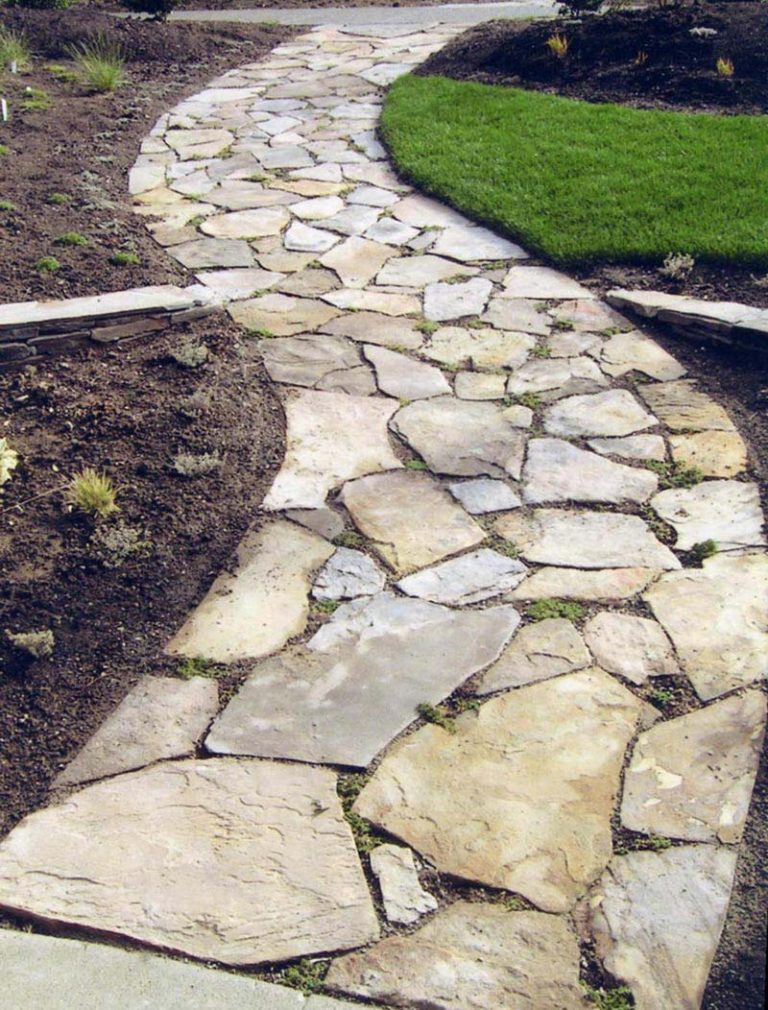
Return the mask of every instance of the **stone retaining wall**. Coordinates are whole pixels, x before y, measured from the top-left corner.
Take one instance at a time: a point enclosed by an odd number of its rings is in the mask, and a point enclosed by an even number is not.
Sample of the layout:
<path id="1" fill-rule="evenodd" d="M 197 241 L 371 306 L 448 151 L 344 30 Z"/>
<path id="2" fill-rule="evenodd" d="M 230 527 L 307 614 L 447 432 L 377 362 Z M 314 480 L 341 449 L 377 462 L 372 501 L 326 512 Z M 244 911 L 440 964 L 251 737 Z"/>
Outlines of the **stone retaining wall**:
<path id="1" fill-rule="evenodd" d="M 217 304 L 209 289 L 199 285 L 183 288 L 171 285 L 162 285 L 58 301 L 14 303 L 0 306 L 0 371 L 41 361 L 54 354 L 65 353 L 90 342 L 105 343 L 121 343 L 141 335 L 164 330 L 174 324 L 191 320 L 215 311 Z"/>

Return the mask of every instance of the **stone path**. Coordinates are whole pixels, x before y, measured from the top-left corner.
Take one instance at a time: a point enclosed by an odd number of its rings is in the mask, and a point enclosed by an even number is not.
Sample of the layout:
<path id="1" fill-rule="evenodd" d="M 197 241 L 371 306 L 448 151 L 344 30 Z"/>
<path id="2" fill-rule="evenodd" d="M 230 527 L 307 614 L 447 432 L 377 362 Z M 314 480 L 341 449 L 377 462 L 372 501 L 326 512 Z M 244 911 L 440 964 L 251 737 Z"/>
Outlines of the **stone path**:
<path id="1" fill-rule="evenodd" d="M 313 31 L 218 79 L 159 119 L 131 175 L 131 191 L 154 236 L 245 327 L 284 399 L 288 427 L 285 461 L 235 559 L 167 645 L 170 654 L 251 663 L 247 679 L 221 712 L 210 680 L 144 679 L 60 777 L 50 806 L 29 816 L 0 845 L 0 906 L 40 924 L 134 940 L 156 949 L 241 968 L 324 954 L 332 957 L 326 988 L 336 997 L 451 1010 L 586 1008 L 580 958 L 592 944 L 605 971 L 631 987 L 639 1010 L 697 1010 L 725 917 L 764 731 L 768 625 L 768 563 L 757 491 L 746 474 L 746 448 L 727 413 L 685 377 L 685 369 L 631 323 L 568 277 L 531 263 L 524 250 L 414 191 L 394 175 L 375 133 L 385 86 L 446 43 L 455 27 L 415 31 Z M 69 963 L 84 986 L 94 973 L 127 979 L 123 1005 L 137 1008 L 130 986 L 155 985 L 153 1006 L 179 1006 L 166 992 L 207 993 L 205 1006 L 341 1007 L 337 999 L 303 996 L 246 978 L 68 940 L 0 931 L 0 963 L 17 1005 L 61 1006 L 32 966 L 42 957 L 54 981 Z M 346 815 L 336 791 L 339 769 L 365 773 L 345 782 Z M 683 707 L 664 709 L 675 691 Z"/>

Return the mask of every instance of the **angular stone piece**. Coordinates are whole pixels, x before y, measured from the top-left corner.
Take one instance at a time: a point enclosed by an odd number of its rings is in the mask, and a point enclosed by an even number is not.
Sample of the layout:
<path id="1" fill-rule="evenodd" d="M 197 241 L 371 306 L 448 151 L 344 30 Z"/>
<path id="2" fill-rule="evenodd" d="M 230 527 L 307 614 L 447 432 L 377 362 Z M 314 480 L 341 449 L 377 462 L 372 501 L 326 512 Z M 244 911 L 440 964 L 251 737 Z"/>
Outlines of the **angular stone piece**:
<path id="1" fill-rule="evenodd" d="M 484 475 L 495 477 L 511 476 L 518 479 L 521 472 L 526 436 L 506 421 L 501 407 L 487 402 L 465 401 L 450 396 L 412 403 L 397 412 L 391 426 L 420 454 L 434 473 L 463 476 Z"/>
<path id="2" fill-rule="evenodd" d="M 517 368 L 525 362 L 536 342 L 533 337 L 525 333 L 508 332 L 491 329 L 467 329 L 459 327 L 442 327 L 432 335 L 422 353 L 436 361 L 453 366 L 469 363 L 475 368 Z"/>
<path id="3" fill-rule="evenodd" d="M 424 338 L 414 325 L 414 320 L 397 318 L 370 312 L 357 312 L 337 317 L 320 328 L 323 333 L 345 336 L 358 341 L 383 346 L 403 347 L 409 349 L 419 349 Z"/>
<path id="4" fill-rule="evenodd" d="M 384 394 L 402 399 L 411 400 L 434 397 L 451 393 L 451 387 L 442 372 L 437 368 L 386 348 L 374 345 L 364 345 L 364 354 L 374 367 L 379 388 Z"/>
<path id="5" fill-rule="evenodd" d="M 352 396 L 340 393 L 308 391 L 292 393 L 286 403 L 287 426 L 286 453 L 282 467 L 263 503 L 265 509 L 275 511 L 287 508 L 322 508 L 329 491 L 345 481 L 381 470 L 395 469 L 402 465 L 393 452 L 389 442 L 387 424 L 398 405 L 384 399 Z"/>
<path id="6" fill-rule="evenodd" d="M 598 358 L 603 342 L 602 338 L 592 333 L 574 332 L 557 332 L 550 337 L 546 345 L 551 358 L 574 357 L 588 353 L 593 357 Z"/>
<path id="7" fill-rule="evenodd" d="M 388 921 L 400 924 L 411 924 L 417 921 L 424 913 L 436 910 L 438 906 L 436 899 L 421 887 L 413 854 L 410 849 L 390 844 L 382 844 L 372 850 L 370 854 L 371 869 L 378 881 L 381 890 L 385 913 Z"/>
<path id="8" fill-rule="evenodd" d="M 620 376 L 632 371 L 639 371 L 653 378 L 664 381 L 679 379 L 688 371 L 655 342 L 641 333 L 634 331 L 632 332 L 615 334 L 603 345 L 601 355 L 601 364 L 604 371 L 611 376 Z"/>
<path id="9" fill-rule="evenodd" d="M 338 958 L 332 963 L 327 982 L 339 990 L 399 1007 L 428 1007 L 432 1010 L 483 1010 L 489 1008 L 528 1010 L 586 1010 L 588 1005 L 579 984 L 579 950 L 573 931 L 564 920 L 534 912 L 507 912 L 499 904 L 478 904 L 458 900 L 413 934 L 390 937 L 368 950 Z"/>
<path id="10" fill-rule="evenodd" d="M 606 438 L 596 438 L 588 440 L 589 447 L 602 455 L 616 455 L 627 459 L 663 461 L 666 457 L 666 450 L 664 440 L 660 435 L 631 435 L 626 437 Z"/>
<path id="11" fill-rule="evenodd" d="M 625 747 L 633 735 L 642 703 L 608 674 L 591 669 L 529 686 L 486 702 L 478 711 L 458 717 L 454 733 L 429 724 L 394 745 L 356 801 L 354 810 L 404 841 L 428 858 L 440 871 L 520 893 L 545 911 L 566 912 L 603 870 L 612 852 L 610 823 Z"/>
<path id="12" fill-rule="evenodd" d="M 513 266 L 503 283 L 509 297 L 536 299 L 578 299 L 595 297 L 590 291 L 565 275 L 549 268 L 539 267 Z"/>
<path id="13" fill-rule="evenodd" d="M 335 271 L 344 285 L 350 288 L 362 287 L 369 283 L 382 267 L 396 253 L 391 248 L 358 236 L 352 236 L 320 258 L 323 265 Z"/>
<path id="14" fill-rule="evenodd" d="M 543 439 L 530 440 L 522 479 L 523 497 L 526 503 L 537 504 L 548 502 L 591 501 L 618 503 L 626 501 L 640 503 L 647 500 L 657 489 L 658 478 L 647 470 L 611 462 L 595 454 L 558 439 Z"/>
<path id="15" fill-rule="evenodd" d="M 693 380 L 658 383 L 638 386 L 638 393 L 658 417 L 660 421 L 674 431 L 703 431 L 707 430 L 736 431 L 735 426 L 724 409 L 707 395 L 698 391 Z"/>
<path id="16" fill-rule="evenodd" d="M 339 282 L 333 271 L 317 268 L 308 268 L 294 273 L 289 277 L 280 282 L 277 286 L 277 290 L 285 294 L 311 298 L 322 295 L 339 287 Z"/>
<path id="17" fill-rule="evenodd" d="M 279 234 L 290 219 L 287 209 L 280 207 L 273 207 L 239 211 L 208 217 L 199 228 L 206 234 L 217 238 L 232 239 L 250 239 Z"/>
<path id="18" fill-rule="evenodd" d="M 600 394 L 571 396 L 546 409 L 544 416 L 544 427 L 548 433 L 561 436 L 625 436 L 657 424 L 656 418 L 645 410 L 630 392 L 624 389 L 611 389 Z"/>
<path id="19" fill-rule="evenodd" d="M 747 546 L 763 545 L 766 541 L 762 531 L 763 518 L 757 484 L 736 481 L 710 480 L 691 488 L 671 488 L 661 492 L 652 499 L 651 506 L 667 522 L 674 527 L 678 535 L 676 545 L 678 549 L 687 550 L 699 543 L 713 540 L 721 551 Z"/>
<path id="20" fill-rule="evenodd" d="M 255 262 L 252 252 L 247 242 L 240 240 L 216 238 L 201 238 L 193 241 L 181 243 L 173 246 L 171 251 L 174 258 L 189 269 L 248 267 L 254 266 Z"/>
<path id="21" fill-rule="evenodd" d="M 286 517 L 317 533 L 328 540 L 332 540 L 344 530 L 344 519 L 336 512 L 329 508 L 318 508 L 316 509 L 298 509 L 286 511 Z"/>
<path id="22" fill-rule="evenodd" d="M 526 299 L 509 297 L 505 295 L 493 295 L 482 320 L 497 328 L 541 336 L 548 336 L 551 326 L 551 321 L 546 314 L 538 309 L 534 301 Z"/>
<path id="23" fill-rule="evenodd" d="M 466 267 L 434 255 L 427 254 L 408 257 L 400 257 L 387 263 L 379 273 L 376 279 L 377 284 L 422 288 L 429 284 L 444 281 L 455 276 L 466 276 L 477 272 L 477 268 Z"/>
<path id="24" fill-rule="evenodd" d="M 492 282 L 479 278 L 474 278 L 468 281 L 451 284 L 440 282 L 427 285 L 424 294 L 424 314 L 427 319 L 437 321 L 444 321 L 479 315 L 484 311 L 492 289 Z"/>
<path id="25" fill-rule="evenodd" d="M 516 508 L 522 506 L 522 500 L 504 481 L 488 478 L 478 478 L 449 484 L 448 489 L 470 514 L 474 515 Z"/>
<path id="26" fill-rule="evenodd" d="M 332 292 L 325 296 L 325 300 L 343 310 L 376 313 L 392 316 L 414 315 L 420 311 L 420 300 L 411 295 L 400 294 L 375 290 L 361 290 L 350 288 L 346 288 L 336 292 Z"/>
<path id="27" fill-rule="evenodd" d="M 360 357 L 356 344 L 343 338 L 324 335 L 305 336 L 268 339 L 261 341 L 259 347 L 268 374 L 275 381 L 313 388 L 328 374 L 345 369 L 359 367 Z"/>
<path id="28" fill-rule="evenodd" d="M 441 203 L 419 194 L 413 194 L 400 201 L 396 206 L 393 212 L 395 218 L 401 221 L 419 228 L 442 228 L 452 226 L 465 226 L 469 223 L 462 215 Z"/>
<path id="29" fill-rule="evenodd" d="M 437 255 L 444 256 L 466 263 L 482 261 L 496 261 L 506 259 L 525 259 L 529 256 L 521 247 L 503 238 L 486 228 L 466 225 L 455 225 L 446 228 L 440 233 L 431 251 Z"/>
<path id="30" fill-rule="evenodd" d="M 186 681 L 170 677 L 155 677 L 147 675 L 143 677 L 99 728 L 54 782 L 55 786 L 74 785 L 140 768 L 160 760 L 185 756 L 192 752 L 218 709 L 218 686 L 215 680 L 196 676 Z"/>
<path id="31" fill-rule="evenodd" d="M 477 524 L 445 493 L 434 479 L 422 472 L 405 471 L 364 477 L 346 484 L 342 493 L 342 499 L 358 528 L 372 540 L 374 548 L 398 575 L 403 575 L 474 546 L 485 538 L 485 531 Z"/>
<path id="32" fill-rule="evenodd" d="M 345 209 L 330 217 L 318 222 L 319 227 L 350 236 L 360 236 L 377 221 L 381 211 L 373 207 L 362 205 L 347 205 Z"/>
<path id="33" fill-rule="evenodd" d="M 206 202 L 234 211 L 241 210 L 251 210 L 262 207 L 270 207 L 290 204 L 296 202 L 298 198 L 287 193 L 272 189 L 266 189 L 259 183 L 254 183 L 246 181 L 229 181 L 205 194 Z"/>
<path id="34" fill-rule="evenodd" d="M 513 588 L 525 577 L 527 570 L 525 565 L 488 548 L 483 548 L 408 576 L 397 583 L 397 587 L 405 594 L 438 603 L 456 606 L 481 602 Z"/>
<path id="35" fill-rule="evenodd" d="M 522 627 L 499 659 L 482 676 L 475 693 L 482 695 L 547 679 L 587 667 L 591 664 L 591 657 L 579 632 L 570 621 L 562 618 L 553 618 L 540 621 Z"/>
<path id="36" fill-rule="evenodd" d="M 310 574 L 331 556 L 334 548 L 320 537 L 291 523 L 277 521 L 246 534 L 237 551 L 237 563 L 233 573 L 223 572 L 214 582 L 206 595 L 166 647 L 167 653 L 204 658 L 219 662 L 230 662 L 245 658 L 258 658 L 283 646 L 287 640 L 303 630 L 307 619 Z"/>
<path id="37" fill-rule="evenodd" d="M 608 381 L 595 363 L 590 359 L 582 357 L 570 358 L 535 359 L 527 362 L 510 376 L 507 385 L 507 390 L 511 395 L 518 396 L 526 394 L 541 394 L 544 399 L 561 399 L 562 397 L 597 392 L 608 385 Z"/>
<path id="38" fill-rule="evenodd" d="M 342 210 L 345 205 L 343 200 L 334 195 L 311 198 L 294 203 L 291 207 L 291 213 L 300 219 L 306 221 L 321 220 L 332 216 Z"/>
<path id="39" fill-rule="evenodd" d="M 377 242 L 398 246 L 404 245 L 413 239 L 418 235 L 418 229 L 389 217 L 381 218 L 365 231 L 364 236 Z"/>
<path id="40" fill-rule="evenodd" d="M 700 469 L 704 476 L 719 477 L 732 477 L 742 472 L 747 467 L 747 450 L 743 440 L 737 432 L 719 431 L 705 431 L 696 433 L 672 435 L 669 440 L 672 456 L 675 462 Z"/>
<path id="41" fill-rule="evenodd" d="M 342 605 L 305 647 L 295 646 L 257 665 L 245 684 L 219 717 L 205 743 L 213 753 L 251 754 L 311 762 L 366 767 L 378 752 L 414 720 L 419 703 L 437 703 L 498 656 L 520 620 L 512 606 L 459 612 L 428 603 L 383 593 Z"/>
<path id="42" fill-rule="evenodd" d="M 496 520 L 493 527 L 499 534 L 515 543 L 525 559 L 541 564 L 592 569 L 642 567 L 668 569 L 680 569 L 680 563 L 670 550 L 656 539 L 644 521 L 636 516 L 610 512 L 566 511 L 547 509 L 538 509 L 527 515 L 512 513 Z"/>
<path id="43" fill-rule="evenodd" d="M 285 273 L 264 270 L 259 268 L 202 271 L 196 275 L 200 282 L 210 288 L 218 295 L 228 300 L 234 300 L 250 298 L 258 291 L 272 287 L 279 282 L 285 279 Z"/>
<path id="44" fill-rule="evenodd" d="M 0 905 L 50 922 L 124 936 L 168 950 L 232 965 L 250 965 L 366 943 L 378 936 L 378 925 L 351 833 L 338 802 L 335 774 L 329 770 L 259 761 L 193 759 L 164 763 L 87 787 L 60 804 L 30 815 L 0 844 Z"/>
<path id="45" fill-rule="evenodd" d="M 728 698 L 678 718 L 656 725 L 639 737 L 627 770 L 621 814 L 623 824 L 631 830 L 692 841 L 739 843 L 743 832 L 762 747 L 766 714 L 766 698 L 760 691 L 750 691 L 743 695 Z"/>
<path id="46" fill-rule="evenodd" d="M 677 1010 L 699 1010 L 710 968 L 726 916 L 736 865 L 737 851 L 706 845 L 674 847 L 660 853 L 637 851 L 614 859 L 590 898 L 591 930 L 595 938 L 598 956 L 612 975 L 631 987 L 638 1010 L 658 1010 L 662 1007 L 673 1007 Z"/>
<path id="47" fill-rule="evenodd" d="M 478 372 L 461 372 L 455 377 L 454 385 L 456 396 L 462 399 L 475 400 L 494 400 L 504 398 L 506 385 L 505 376 Z"/>
<path id="48" fill-rule="evenodd" d="M 284 236 L 284 245 L 287 250 L 319 254 L 326 252 L 339 241 L 338 236 L 328 232 L 294 221 L 290 226 Z"/>
<path id="49" fill-rule="evenodd" d="M 265 331 L 275 336 L 290 336 L 310 331 L 328 322 L 337 316 L 338 312 L 323 302 L 315 299 L 294 297 L 279 293 L 269 293 L 259 297 L 234 303 L 229 308 L 229 312 L 235 322 L 253 331 Z"/>
<path id="50" fill-rule="evenodd" d="M 568 325 L 575 332 L 588 332 L 594 334 L 607 330 L 618 328 L 625 329 L 631 329 L 629 321 L 605 303 L 592 299 L 577 299 L 572 301 L 560 302 L 551 311 L 551 315 L 556 321 Z"/>
<path id="51" fill-rule="evenodd" d="M 660 572 L 656 569 L 639 567 L 608 569 L 593 571 L 578 569 L 551 567 L 544 567 L 533 573 L 515 590 L 508 596 L 512 600 L 528 600 L 558 598 L 596 601 L 628 599 L 637 595 L 659 576 Z"/>
<path id="52" fill-rule="evenodd" d="M 313 597 L 322 600 L 351 599 L 356 597 L 373 595 L 382 590 L 386 580 L 385 574 L 369 556 L 357 550 L 343 547 L 339 547 L 317 575 L 312 592 Z"/>
<path id="53" fill-rule="evenodd" d="M 670 642 L 659 624 L 651 620 L 633 615 L 609 611 L 599 613 L 589 620 L 584 629 L 584 637 L 598 665 L 609 672 L 622 675 L 636 684 L 644 684 L 650 676 L 679 674 L 680 670 Z"/>
<path id="54" fill-rule="evenodd" d="M 644 597 L 671 638 L 682 666 L 700 698 L 709 700 L 731 690 L 740 688 L 765 678 L 768 671 L 768 556 L 761 554 L 747 554 L 733 557 L 718 555 L 705 561 L 702 569 L 690 569 L 665 575 L 645 593 Z"/>

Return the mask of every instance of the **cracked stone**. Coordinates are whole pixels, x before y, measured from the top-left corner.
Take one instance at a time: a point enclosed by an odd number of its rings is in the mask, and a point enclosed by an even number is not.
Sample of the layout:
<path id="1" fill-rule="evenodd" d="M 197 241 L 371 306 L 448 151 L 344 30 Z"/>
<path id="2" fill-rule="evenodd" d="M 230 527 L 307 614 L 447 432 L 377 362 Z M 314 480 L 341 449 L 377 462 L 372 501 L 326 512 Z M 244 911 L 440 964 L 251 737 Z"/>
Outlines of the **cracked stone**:
<path id="1" fill-rule="evenodd" d="M 416 922 L 421 916 L 438 908 L 438 902 L 432 895 L 421 887 L 413 853 L 410 849 L 390 844 L 382 844 L 372 850 L 370 854 L 371 869 L 378 881 L 381 890 L 385 913 L 388 921 L 406 925 Z"/>
<path id="2" fill-rule="evenodd" d="M 449 484 L 448 489 L 470 514 L 483 514 L 520 507 L 523 503 L 519 496 L 503 481 L 490 478 L 478 478 Z"/>
<path id="3" fill-rule="evenodd" d="M 736 481 L 710 480 L 691 488 L 671 488 L 661 492 L 652 499 L 651 505 L 661 518 L 674 527 L 677 533 L 676 548 L 689 551 L 694 545 L 710 540 L 714 541 L 720 550 L 736 549 L 740 547 L 764 545 L 766 541 L 762 532 L 763 518 L 757 484 Z"/>
<path id="4" fill-rule="evenodd" d="M 250 330 L 263 331 L 274 336 L 290 336 L 312 330 L 328 322 L 337 316 L 339 312 L 319 300 L 296 297 L 274 292 L 259 297 L 233 303 L 229 308 L 229 312 L 235 322 Z"/>
<path id="5" fill-rule="evenodd" d="M 422 288 L 427 285 L 458 276 L 465 276 L 477 273 L 477 268 L 467 267 L 437 256 L 428 255 L 400 257 L 387 263 L 379 273 L 376 279 L 376 284 Z"/>
<path id="6" fill-rule="evenodd" d="M 468 316 L 478 316 L 484 311 L 492 288 L 491 282 L 480 278 L 474 278 L 468 281 L 456 283 L 437 282 L 427 285 L 424 292 L 424 314 L 427 319 L 435 321 L 446 321 Z"/>
<path id="7" fill-rule="evenodd" d="M 570 568 L 544 567 L 533 573 L 515 590 L 508 596 L 512 600 L 528 600 L 557 598 L 596 601 L 628 599 L 637 595 L 659 576 L 659 569 L 640 567 L 620 568 L 591 571 Z"/>
<path id="8" fill-rule="evenodd" d="M 200 226 L 201 231 L 215 238 L 234 239 L 250 239 L 279 234 L 291 217 L 284 207 L 270 207 L 251 210 L 244 210 L 208 217 Z"/>
<path id="9" fill-rule="evenodd" d="M 637 331 L 613 335 L 602 347 L 601 364 L 604 371 L 611 376 L 620 376 L 632 371 L 639 371 L 653 378 L 665 381 L 679 379 L 688 371 L 654 341 Z"/>
<path id="10" fill-rule="evenodd" d="M 626 437 L 604 438 L 596 438 L 588 440 L 589 447 L 602 455 L 616 455 L 627 459 L 663 461 L 666 457 L 666 450 L 664 439 L 657 435 L 631 435 Z"/>
<path id="11" fill-rule="evenodd" d="M 553 618 L 536 622 L 522 627 L 502 655 L 485 673 L 480 680 L 475 693 L 483 695 L 544 680 L 590 666 L 592 660 L 580 634 L 571 622 L 562 618 Z"/>
<path id="12" fill-rule="evenodd" d="M 658 478 L 646 470 L 609 461 L 595 454 L 558 439 L 530 439 L 527 457 L 522 477 L 523 495 L 525 503 L 538 504 L 549 502 L 592 501 L 615 503 L 628 502 L 643 503 L 657 490 Z"/>
<path id="13" fill-rule="evenodd" d="M 348 337 L 357 341 L 384 346 L 404 348 L 411 350 L 420 348 L 424 336 L 415 328 L 415 321 L 410 319 L 396 318 L 371 312 L 358 312 L 351 314 L 340 316 L 320 328 L 323 333 Z"/>
<path id="14" fill-rule="evenodd" d="M 483 548 L 408 576 L 397 583 L 397 587 L 405 594 L 438 603 L 454 606 L 478 603 L 501 594 L 515 587 L 527 574 L 527 567 L 516 559 L 512 559 L 487 548 Z"/>
<path id="15" fill-rule="evenodd" d="M 536 359 L 527 362 L 510 376 L 507 385 L 507 390 L 511 395 L 540 394 L 546 399 L 558 399 L 576 394 L 583 394 L 595 392 L 608 385 L 608 381 L 594 362 L 587 357 L 568 358 Z"/>
<path id="16" fill-rule="evenodd" d="M 707 395 L 696 390 L 694 383 L 691 379 L 638 386 L 638 393 L 664 424 L 674 431 L 702 431 L 706 430 L 735 431 L 735 427 L 724 409 Z"/>
<path id="17" fill-rule="evenodd" d="M 732 477 L 742 472 L 747 466 L 747 450 L 744 441 L 737 432 L 719 431 L 705 431 L 691 434 L 672 435 L 669 439 L 672 456 L 676 463 L 700 469 L 704 476 L 719 477 Z"/>
<path id="18" fill-rule="evenodd" d="M 372 280 L 386 262 L 395 254 L 394 250 L 380 244 L 358 236 L 352 236 L 320 258 L 323 265 L 335 271 L 344 285 L 350 288 L 363 287 Z"/>
<path id="19" fill-rule="evenodd" d="M 321 335 L 307 336 L 267 339 L 260 342 L 259 347 L 267 372 L 274 381 L 314 388 L 324 376 L 336 371 L 360 366 L 360 357 L 356 344 L 344 338 Z"/>
<path id="20" fill-rule="evenodd" d="M 456 327 L 442 327 L 432 334 L 422 353 L 436 361 L 453 366 L 469 363 L 475 368 L 516 368 L 524 363 L 535 344 L 535 339 L 527 334 L 485 329 L 481 330 Z"/>
<path id="21" fill-rule="evenodd" d="M 625 436 L 655 425 L 657 421 L 655 417 L 647 412 L 629 391 L 622 389 L 613 389 L 601 393 L 573 396 L 554 404 L 545 411 L 544 427 L 549 434 L 564 436 L 580 435 L 601 436 Z"/>
<path id="22" fill-rule="evenodd" d="M 633 615 L 608 611 L 599 613 L 589 620 L 584 629 L 584 637 L 598 665 L 609 672 L 622 675 L 636 684 L 643 684 L 652 676 L 679 674 L 680 670 L 670 642 L 660 625 L 655 621 Z"/>
<path id="23" fill-rule="evenodd" d="M 364 345 L 364 355 L 374 368 L 379 389 L 387 395 L 407 400 L 413 400 L 443 395 L 451 393 L 451 387 L 441 371 L 437 368 L 386 348 L 374 345 Z"/>
<path id="24" fill-rule="evenodd" d="M 312 592 L 313 597 L 322 600 L 352 599 L 356 597 L 373 595 L 381 591 L 384 587 L 386 579 L 385 574 L 369 556 L 359 551 L 343 547 L 339 547 L 316 576 Z"/>

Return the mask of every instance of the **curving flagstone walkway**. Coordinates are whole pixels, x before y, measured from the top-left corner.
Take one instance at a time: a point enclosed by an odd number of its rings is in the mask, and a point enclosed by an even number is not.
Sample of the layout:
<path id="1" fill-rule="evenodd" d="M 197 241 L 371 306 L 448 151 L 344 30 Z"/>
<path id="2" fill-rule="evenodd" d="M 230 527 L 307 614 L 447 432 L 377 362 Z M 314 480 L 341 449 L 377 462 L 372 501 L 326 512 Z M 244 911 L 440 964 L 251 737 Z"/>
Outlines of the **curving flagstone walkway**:
<path id="1" fill-rule="evenodd" d="M 640 1010 L 698 1008 L 726 912 L 765 725 L 768 570 L 757 489 L 746 477 L 746 448 L 730 419 L 655 342 L 573 280 L 529 262 L 525 251 L 412 190 L 394 175 L 375 133 L 385 85 L 446 43 L 456 28 L 438 26 L 404 35 L 315 30 L 212 82 L 159 120 L 131 174 L 131 191 L 156 240 L 226 302 L 230 316 L 250 332 L 284 397 L 288 426 L 285 461 L 232 568 L 222 574 L 167 647 L 172 655 L 252 661 L 252 673 L 205 734 L 206 758 L 193 755 L 217 706 L 210 682 L 147 679 L 131 694 L 60 778 L 59 788 L 79 788 L 24 820 L 0 846 L 0 906 L 50 925 L 65 925 L 229 965 L 252 966 L 323 953 L 335 954 L 326 981 L 331 992 L 383 1005 L 568 1010 L 590 1006 L 579 983 L 580 943 L 631 989 Z M 353 826 L 366 819 L 394 839 L 371 852 L 372 891 L 337 794 L 337 768 L 372 773 L 354 783 Z M 688 701 L 685 713 L 665 718 L 657 677 L 675 678 Z M 706 479 L 692 487 L 659 487 L 672 462 L 700 467 Z M 709 540 L 717 549 L 699 568 L 689 552 Z M 263 1005 L 293 1007 L 294 995 L 277 988 Z M 434 708 L 461 687 L 461 699 L 446 710 Z M 425 888 L 424 863 L 444 884 Z M 308 637 L 308 619 L 321 613 L 329 617 Z M 437 901 L 446 884 L 459 900 Z M 341 1005 L 313 996 L 307 1007 Z"/>

